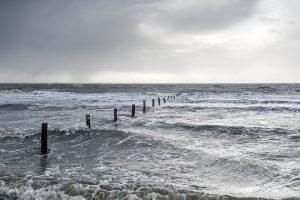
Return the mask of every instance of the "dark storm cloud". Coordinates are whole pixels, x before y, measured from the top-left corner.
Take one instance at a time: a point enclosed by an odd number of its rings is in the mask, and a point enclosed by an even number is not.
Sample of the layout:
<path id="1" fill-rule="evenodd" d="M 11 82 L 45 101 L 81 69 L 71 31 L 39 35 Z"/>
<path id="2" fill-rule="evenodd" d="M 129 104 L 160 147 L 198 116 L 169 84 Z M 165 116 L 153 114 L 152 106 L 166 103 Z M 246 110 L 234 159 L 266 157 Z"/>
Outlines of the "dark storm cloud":
<path id="1" fill-rule="evenodd" d="M 176 32 L 199 32 L 223 29 L 242 21 L 252 14 L 257 0 L 228 0 L 224 1 L 208 0 L 169 1 L 143 0 L 87 0 L 83 1 L 75 0 L 8 0 L 0 2 L 0 69 L 9 76 L 16 73 L 23 74 L 29 77 L 45 73 L 53 75 L 63 73 L 74 76 L 76 80 L 94 73 L 96 71 L 155 71 L 159 72 L 163 71 L 176 72 L 181 70 L 173 63 L 167 63 L 159 57 L 151 56 L 143 60 L 141 56 L 144 49 L 152 51 L 167 51 L 169 48 L 152 38 L 146 37 L 138 30 L 138 25 L 145 23 L 154 24 Z M 164 63 L 163 69 L 159 64 Z M 173 8 L 176 3 L 178 7 Z"/>
<path id="2" fill-rule="evenodd" d="M 21 3 L 9 3 L 1 6 L 1 12 L 5 11 L 1 17 L 1 25 L 2 29 L 1 38 L 2 50 L 15 51 L 26 53 L 51 56 L 60 58 L 78 56 L 83 54 L 92 56 L 106 54 L 112 52 L 117 51 L 134 43 L 139 43 L 139 38 L 134 29 L 136 19 L 135 15 L 131 15 L 130 11 L 120 0 L 119 4 L 114 1 L 17 1 Z"/>

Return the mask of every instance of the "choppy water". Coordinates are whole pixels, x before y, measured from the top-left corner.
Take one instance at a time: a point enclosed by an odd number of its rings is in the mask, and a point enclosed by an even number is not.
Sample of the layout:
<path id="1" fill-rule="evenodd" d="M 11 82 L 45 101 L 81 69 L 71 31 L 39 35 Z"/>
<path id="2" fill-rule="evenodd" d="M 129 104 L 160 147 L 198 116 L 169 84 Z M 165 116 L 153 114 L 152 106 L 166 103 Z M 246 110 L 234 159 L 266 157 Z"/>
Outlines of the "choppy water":
<path id="1" fill-rule="evenodd" d="M 13 84 L 0 84 L 0 199 L 85 199 L 229 199 L 251 197 L 258 197 L 275 199 L 288 198 L 300 199 L 300 84 L 252 84 L 228 85 L 224 84 L 180 85 L 124 85 L 46 84 L 31 85 Z M 48 136 L 50 153 L 46 156 L 40 156 L 40 134 L 42 122 L 48 122 L 50 132 Z M 183 93 L 175 99 L 167 99 L 166 105 L 162 101 L 160 106 L 151 107 L 151 99 L 168 96 L 179 92 Z M 91 114 L 91 130 L 87 129 L 85 123 L 85 114 Z M 113 122 L 113 107 L 118 108 L 119 119 L 117 123 Z M 131 104 L 136 104 L 137 118 L 131 119 Z M 147 100 L 147 114 L 142 113 L 142 100 Z"/>

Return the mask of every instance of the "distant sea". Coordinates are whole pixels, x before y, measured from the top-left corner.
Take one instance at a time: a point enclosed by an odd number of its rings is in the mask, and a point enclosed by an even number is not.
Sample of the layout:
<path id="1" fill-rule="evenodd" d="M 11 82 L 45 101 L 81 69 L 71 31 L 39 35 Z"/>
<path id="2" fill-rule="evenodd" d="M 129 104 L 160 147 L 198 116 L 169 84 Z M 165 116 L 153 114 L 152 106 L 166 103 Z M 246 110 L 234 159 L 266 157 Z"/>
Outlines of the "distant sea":
<path id="1" fill-rule="evenodd" d="M 187 200 L 192 199 L 222 199 L 255 198 L 281 199 L 285 198 L 300 199 L 300 84 L 0 84 L 0 199 L 157 199 Z M 41 123 L 48 122 L 48 155 L 40 155 Z M 85 114 L 91 115 L 91 130 L 86 127 Z M 136 116 L 131 118 L 131 107 L 134 103 L 136 107 Z M 114 122 L 113 109 L 118 108 L 118 121 Z M 142 112 L 143 100 L 146 100 L 146 113 Z M 166 98 L 166 104 L 162 99 L 159 106 L 157 98 Z M 167 98 L 178 93 L 182 94 L 173 98 Z M 156 100 L 152 108 L 152 99 Z"/>

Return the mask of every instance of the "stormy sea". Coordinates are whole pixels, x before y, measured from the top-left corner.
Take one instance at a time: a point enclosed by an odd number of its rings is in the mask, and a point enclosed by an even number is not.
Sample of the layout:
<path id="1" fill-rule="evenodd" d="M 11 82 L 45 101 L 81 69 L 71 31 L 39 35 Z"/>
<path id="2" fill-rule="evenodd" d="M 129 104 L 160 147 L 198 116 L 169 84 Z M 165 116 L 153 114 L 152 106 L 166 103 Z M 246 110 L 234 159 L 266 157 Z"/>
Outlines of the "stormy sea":
<path id="1" fill-rule="evenodd" d="M 175 200 L 218 199 L 300 199 L 300 84 L 0 84 L 0 199 L 10 200 L 15 199 L 121 199 Z M 48 154 L 41 155 L 41 123 L 48 123 Z M 90 129 L 86 124 L 86 114 L 90 115 Z M 118 119 L 114 123 L 114 108 L 117 108 Z M 135 117 L 132 117 L 132 103 L 136 106 Z M 146 103 L 146 113 L 142 111 L 144 99 Z M 154 98 L 154 107 L 151 105 Z"/>

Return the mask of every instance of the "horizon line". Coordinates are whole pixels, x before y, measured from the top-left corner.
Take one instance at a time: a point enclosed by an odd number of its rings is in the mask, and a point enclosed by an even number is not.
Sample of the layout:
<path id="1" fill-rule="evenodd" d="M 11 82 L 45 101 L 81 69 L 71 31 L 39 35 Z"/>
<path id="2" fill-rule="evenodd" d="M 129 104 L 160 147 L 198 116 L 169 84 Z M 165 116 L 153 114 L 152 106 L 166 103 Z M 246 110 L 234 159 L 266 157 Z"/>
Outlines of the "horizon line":
<path id="1" fill-rule="evenodd" d="M 87 84 L 85 85 L 92 84 L 129 84 L 137 84 L 141 85 L 145 84 L 188 84 L 186 85 L 191 84 L 300 84 L 300 82 L 209 82 L 205 83 L 205 82 L 190 83 L 184 82 L 164 83 L 158 82 L 148 83 L 144 83 L 138 82 L 140 83 L 121 82 L 111 83 L 113 82 L 0 82 L 0 84 Z"/>

